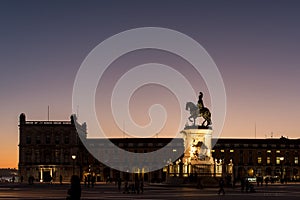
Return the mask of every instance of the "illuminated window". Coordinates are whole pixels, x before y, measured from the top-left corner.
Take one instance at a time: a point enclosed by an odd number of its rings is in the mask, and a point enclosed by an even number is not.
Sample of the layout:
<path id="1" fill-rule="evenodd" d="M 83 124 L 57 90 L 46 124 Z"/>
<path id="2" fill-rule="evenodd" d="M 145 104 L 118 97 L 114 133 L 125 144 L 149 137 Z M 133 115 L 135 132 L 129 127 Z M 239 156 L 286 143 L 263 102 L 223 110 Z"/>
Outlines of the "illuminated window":
<path id="1" fill-rule="evenodd" d="M 222 148 L 221 152 L 223 153 L 224 151 Z"/>
<path id="2" fill-rule="evenodd" d="M 270 164 L 271 162 L 271 161 L 270 157 L 267 157 L 267 164 Z"/>
<path id="3" fill-rule="evenodd" d="M 271 153 L 271 150 L 267 150 L 267 153 Z"/>
<path id="4" fill-rule="evenodd" d="M 231 148 L 230 153 L 233 153 L 235 151 L 232 149 Z"/>
<path id="5" fill-rule="evenodd" d="M 211 152 L 215 152 L 215 150 L 211 150 Z"/>
<path id="6" fill-rule="evenodd" d="M 260 164 L 261 164 L 262 160 L 262 157 L 258 157 L 257 159 L 257 163 Z"/>
<path id="7" fill-rule="evenodd" d="M 276 150 L 276 153 L 280 153 L 280 150 Z"/>
<path id="8" fill-rule="evenodd" d="M 299 163 L 299 157 L 294 157 L 294 163 L 297 164 Z"/>
<path id="9" fill-rule="evenodd" d="M 280 164 L 280 157 L 276 157 L 276 164 Z"/>

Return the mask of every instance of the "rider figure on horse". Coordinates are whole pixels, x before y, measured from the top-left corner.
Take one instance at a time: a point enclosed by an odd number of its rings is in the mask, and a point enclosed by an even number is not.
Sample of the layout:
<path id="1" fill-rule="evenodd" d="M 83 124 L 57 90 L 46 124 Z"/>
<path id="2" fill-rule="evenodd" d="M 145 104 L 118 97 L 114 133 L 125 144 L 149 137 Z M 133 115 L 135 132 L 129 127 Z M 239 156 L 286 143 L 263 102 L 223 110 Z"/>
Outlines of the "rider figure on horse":
<path id="1" fill-rule="evenodd" d="M 201 91 L 199 94 L 198 103 L 199 113 L 200 111 L 204 106 L 202 98 L 203 98 L 203 94 Z"/>

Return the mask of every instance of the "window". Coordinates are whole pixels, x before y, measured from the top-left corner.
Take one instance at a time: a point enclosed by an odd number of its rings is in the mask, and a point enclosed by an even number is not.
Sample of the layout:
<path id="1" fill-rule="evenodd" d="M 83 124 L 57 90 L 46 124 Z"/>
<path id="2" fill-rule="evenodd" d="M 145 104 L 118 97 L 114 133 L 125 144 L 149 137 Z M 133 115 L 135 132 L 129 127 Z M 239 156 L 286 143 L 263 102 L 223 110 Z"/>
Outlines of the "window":
<path id="1" fill-rule="evenodd" d="M 55 161 L 56 163 L 60 162 L 60 152 L 61 151 L 57 150 L 55 152 Z"/>
<path id="2" fill-rule="evenodd" d="M 271 150 L 267 150 L 267 153 L 271 153 Z"/>
<path id="3" fill-rule="evenodd" d="M 276 153 L 280 153 L 280 150 L 276 150 Z"/>
<path id="4" fill-rule="evenodd" d="M 262 157 L 258 157 L 257 159 L 257 163 L 260 164 L 261 164 L 262 160 Z"/>
<path id="5" fill-rule="evenodd" d="M 69 159 L 71 158 L 69 152 L 66 152 L 64 155 L 64 162 L 67 163 L 71 161 Z M 87 158 L 88 158 L 88 157 L 87 156 Z"/>
<path id="6" fill-rule="evenodd" d="M 67 134 L 64 139 L 64 143 L 67 144 L 69 144 L 69 136 Z"/>
<path id="7" fill-rule="evenodd" d="M 41 139 L 40 136 L 36 136 L 36 144 L 40 144 L 41 143 Z"/>
<path id="8" fill-rule="evenodd" d="M 46 135 L 46 144 L 50 144 L 51 140 L 50 135 Z"/>
<path id="9" fill-rule="evenodd" d="M 27 151 L 25 155 L 25 162 L 30 162 L 31 160 L 31 156 L 32 158 L 31 154 L 32 155 L 30 151 Z"/>
<path id="10" fill-rule="evenodd" d="M 295 156 L 297 157 L 294 157 L 294 164 L 298 165 L 299 163 L 299 157 Z"/>
<path id="11" fill-rule="evenodd" d="M 231 148 L 230 153 L 233 153 L 235 151 L 232 149 Z"/>
<path id="12" fill-rule="evenodd" d="M 267 164 L 271 164 L 271 158 L 269 157 L 267 157 Z"/>
<path id="13" fill-rule="evenodd" d="M 40 152 L 41 151 L 37 150 L 35 152 L 35 162 L 38 162 L 39 164 L 40 160 Z"/>
<path id="14" fill-rule="evenodd" d="M 252 151 L 249 151 L 249 158 L 248 163 L 252 163 L 253 159 Z"/>
<path id="15" fill-rule="evenodd" d="M 224 153 L 224 149 L 221 149 L 221 152 Z"/>
<path id="16" fill-rule="evenodd" d="M 280 162 L 280 157 L 276 157 L 276 164 L 278 164 L 279 166 Z"/>
<path id="17" fill-rule="evenodd" d="M 257 174 L 260 175 L 261 175 L 262 172 L 260 171 L 262 171 L 261 168 L 257 168 Z"/>
<path id="18" fill-rule="evenodd" d="M 26 144 L 31 144 L 31 136 L 26 136 Z"/>
<path id="19" fill-rule="evenodd" d="M 59 144 L 60 140 L 60 139 L 59 135 L 56 135 L 55 138 L 55 144 Z"/>
<path id="20" fill-rule="evenodd" d="M 244 158 L 243 154 L 243 150 L 240 150 L 239 161 L 239 163 L 243 163 L 243 156 Z"/>
<path id="21" fill-rule="evenodd" d="M 45 157 L 45 161 L 46 163 L 50 163 L 51 161 L 51 156 L 49 151 L 45 151 L 44 153 Z"/>

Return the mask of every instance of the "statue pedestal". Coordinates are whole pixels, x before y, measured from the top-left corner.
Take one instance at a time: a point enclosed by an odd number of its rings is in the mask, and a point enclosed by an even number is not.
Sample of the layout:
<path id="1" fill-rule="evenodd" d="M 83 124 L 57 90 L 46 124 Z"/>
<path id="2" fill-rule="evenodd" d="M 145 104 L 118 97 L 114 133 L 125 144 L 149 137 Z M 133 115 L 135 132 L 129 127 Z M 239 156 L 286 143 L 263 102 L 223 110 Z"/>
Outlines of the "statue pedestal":
<path id="1" fill-rule="evenodd" d="M 208 175 L 209 174 L 213 174 L 213 159 L 211 155 L 211 148 L 212 132 L 213 132 L 211 128 L 198 126 L 186 126 L 184 130 L 180 131 L 183 135 L 185 150 L 184 156 L 183 159 L 183 163 L 187 164 L 192 166 L 192 170 L 191 173 L 202 174 Z"/>

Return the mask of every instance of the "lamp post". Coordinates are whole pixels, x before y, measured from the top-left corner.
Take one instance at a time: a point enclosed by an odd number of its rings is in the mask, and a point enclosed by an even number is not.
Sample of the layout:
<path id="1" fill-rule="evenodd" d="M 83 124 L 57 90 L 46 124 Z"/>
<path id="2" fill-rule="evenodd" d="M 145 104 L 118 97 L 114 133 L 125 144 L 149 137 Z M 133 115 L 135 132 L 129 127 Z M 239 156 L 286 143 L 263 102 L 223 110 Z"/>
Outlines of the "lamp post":
<path id="1" fill-rule="evenodd" d="M 75 173 L 75 163 L 76 155 L 74 154 L 72 155 L 73 163 L 73 176 Z"/>
<path id="2" fill-rule="evenodd" d="M 283 184 L 283 165 L 284 157 L 280 157 L 281 169 L 281 181 Z"/>

